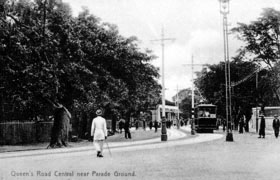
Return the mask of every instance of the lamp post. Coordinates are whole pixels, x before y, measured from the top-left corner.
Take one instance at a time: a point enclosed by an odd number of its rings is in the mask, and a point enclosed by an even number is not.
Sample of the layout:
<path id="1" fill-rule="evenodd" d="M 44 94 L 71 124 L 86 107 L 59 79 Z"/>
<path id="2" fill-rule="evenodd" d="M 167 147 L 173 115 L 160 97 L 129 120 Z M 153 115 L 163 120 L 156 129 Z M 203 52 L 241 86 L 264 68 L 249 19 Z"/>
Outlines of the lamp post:
<path id="1" fill-rule="evenodd" d="M 173 38 L 165 38 L 164 35 L 164 30 L 162 26 L 162 32 L 161 37 L 162 35 L 161 39 L 151 40 L 154 41 L 159 41 L 161 42 L 162 50 L 162 118 L 161 122 L 162 126 L 161 133 L 161 141 L 167 141 L 167 135 L 166 124 L 165 102 L 165 84 L 164 67 L 164 41 L 171 40 L 176 40 Z"/>
<path id="2" fill-rule="evenodd" d="M 231 127 L 232 122 L 231 111 L 231 92 L 230 73 L 230 65 L 229 58 L 228 31 L 228 27 L 227 16 L 229 13 L 229 0 L 219 0 L 220 4 L 220 12 L 223 16 L 223 32 L 224 50 L 225 70 L 225 82 L 226 88 L 225 86 L 226 92 L 226 112 L 227 130 L 226 141 L 233 141 L 232 126 L 229 130 L 229 122 Z"/>

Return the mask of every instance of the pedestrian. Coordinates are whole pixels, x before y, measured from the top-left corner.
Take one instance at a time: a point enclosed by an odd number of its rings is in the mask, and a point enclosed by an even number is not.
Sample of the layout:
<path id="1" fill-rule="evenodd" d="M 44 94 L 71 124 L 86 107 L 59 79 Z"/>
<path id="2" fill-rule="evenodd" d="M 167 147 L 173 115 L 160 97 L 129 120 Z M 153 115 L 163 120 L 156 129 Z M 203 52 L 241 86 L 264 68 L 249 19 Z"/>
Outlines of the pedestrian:
<path id="1" fill-rule="evenodd" d="M 149 122 L 149 127 L 151 131 L 152 129 L 153 124 L 152 120 Z"/>
<path id="2" fill-rule="evenodd" d="M 258 138 L 262 138 L 260 137 L 265 138 L 265 129 L 266 125 L 265 124 L 265 120 L 264 115 L 260 115 L 261 119 L 260 123 L 259 136 Z"/>
<path id="3" fill-rule="evenodd" d="M 158 127 L 158 123 L 156 119 L 154 123 L 155 132 L 157 132 Z"/>
<path id="4" fill-rule="evenodd" d="M 243 133 L 244 123 L 244 119 L 243 114 L 240 118 L 239 123 L 239 133 L 242 134 Z"/>
<path id="5" fill-rule="evenodd" d="M 122 133 L 122 129 L 124 128 L 124 122 L 125 120 L 124 119 L 120 119 L 119 124 L 119 132 Z"/>
<path id="6" fill-rule="evenodd" d="M 178 118 L 176 118 L 176 123 L 177 129 L 180 129 L 180 119 Z"/>
<path id="7" fill-rule="evenodd" d="M 145 132 L 146 130 L 146 122 L 144 118 L 143 123 L 143 128 Z"/>
<path id="8" fill-rule="evenodd" d="M 139 120 L 137 119 L 136 118 L 135 125 L 136 130 L 138 130 L 139 124 Z"/>
<path id="9" fill-rule="evenodd" d="M 106 120 L 101 116 L 102 114 L 102 110 L 98 109 L 96 112 L 97 117 L 93 119 L 92 123 L 91 132 L 91 136 L 93 136 L 93 141 L 95 148 L 97 152 L 97 157 L 103 157 L 103 148 L 104 140 L 107 139 L 107 131 Z"/>
<path id="10" fill-rule="evenodd" d="M 279 132 L 280 123 L 278 117 L 278 115 L 274 115 L 273 126 L 275 137 L 278 138 Z"/>
<path id="11" fill-rule="evenodd" d="M 224 132 L 225 132 L 226 126 L 226 121 L 223 117 L 222 119 L 223 131 Z"/>
<path id="12" fill-rule="evenodd" d="M 124 124 L 125 137 L 127 140 L 127 138 L 131 139 L 130 127 L 130 123 L 129 120 L 126 120 Z"/>

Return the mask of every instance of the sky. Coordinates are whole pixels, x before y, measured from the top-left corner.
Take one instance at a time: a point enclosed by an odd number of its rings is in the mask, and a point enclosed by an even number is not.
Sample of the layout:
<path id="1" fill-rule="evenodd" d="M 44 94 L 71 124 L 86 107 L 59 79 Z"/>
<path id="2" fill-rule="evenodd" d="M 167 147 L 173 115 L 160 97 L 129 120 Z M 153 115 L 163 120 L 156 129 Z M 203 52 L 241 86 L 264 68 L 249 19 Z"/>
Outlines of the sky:
<path id="1" fill-rule="evenodd" d="M 151 63 L 162 70 L 162 49 L 161 42 L 152 40 L 159 40 L 162 36 L 162 28 L 164 31 L 164 38 L 175 38 L 171 40 L 164 41 L 164 69 L 166 93 L 166 99 L 171 100 L 178 90 L 190 88 L 192 84 L 192 79 L 191 60 L 193 55 L 194 64 L 198 64 L 194 68 L 194 72 L 199 71 L 203 68 L 199 64 L 216 64 L 223 60 L 223 42 L 222 19 L 220 12 L 218 0 L 62 0 L 69 3 L 75 16 L 82 11 L 82 7 L 88 8 L 90 13 L 100 18 L 102 22 L 106 22 L 117 25 L 121 35 L 125 37 L 136 36 L 139 40 L 139 47 L 143 49 L 150 49 L 157 58 L 151 62 Z M 229 0 L 230 8 L 228 19 L 229 29 L 237 26 L 237 23 L 249 23 L 256 20 L 261 14 L 264 8 L 273 8 L 280 11 L 280 0 Z M 229 34 L 229 51 L 230 57 L 235 56 L 238 49 L 243 43 L 238 41 L 234 34 Z M 159 79 L 160 84 L 163 81 Z"/>

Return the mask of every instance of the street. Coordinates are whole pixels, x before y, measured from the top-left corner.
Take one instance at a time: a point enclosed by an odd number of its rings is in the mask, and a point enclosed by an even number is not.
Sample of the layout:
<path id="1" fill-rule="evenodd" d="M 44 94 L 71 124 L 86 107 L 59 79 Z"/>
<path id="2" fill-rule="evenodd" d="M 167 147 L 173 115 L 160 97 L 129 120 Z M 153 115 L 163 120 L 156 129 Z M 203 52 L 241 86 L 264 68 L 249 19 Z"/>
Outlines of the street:
<path id="1" fill-rule="evenodd" d="M 258 139 L 256 133 L 250 133 L 240 134 L 234 133 L 234 142 L 225 142 L 225 136 L 220 132 L 213 134 L 199 134 L 195 137 L 188 138 L 189 134 L 183 136 L 181 131 L 173 129 L 178 134 L 172 135 L 178 137 L 165 142 L 154 142 L 154 140 L 149 140 L 145 144 L 137 143 L 133 145 L 124 144 L 115 146 L 113 144 L 109 145 L 112 156 L 110 156 L 108 149 L 104 150 L 104 158 L 97 158 L 93 149 L 78 149 L 74 151 L 60 150 L 47 150 L 52 153 L 27 152 L 18 152 L 16 156 L 9 154 L 1 154 L 1 180 L 26 179 L 80 179 L 181 179 L 200 180 L 205 179 L 212 180 L 227 179 L 234 180 L 240 179 L 257 180 L 270 179 L 268 180 L 278 179 L 280 142 L 273 135 L 269 135 L 264 139 Z"/>

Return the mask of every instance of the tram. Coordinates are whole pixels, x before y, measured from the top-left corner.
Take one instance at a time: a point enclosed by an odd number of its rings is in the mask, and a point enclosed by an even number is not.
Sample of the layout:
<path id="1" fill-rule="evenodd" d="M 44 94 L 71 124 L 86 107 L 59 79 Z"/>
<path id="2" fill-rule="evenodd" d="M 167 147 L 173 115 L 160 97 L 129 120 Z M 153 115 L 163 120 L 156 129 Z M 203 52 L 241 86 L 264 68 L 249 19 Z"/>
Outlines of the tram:
<path id="1" fill-rule="evenodd" d="M 196 106 L 194 110 L 194 125 L 196 132 L 208 131 L 209 132 L 213 133 L 216 128 L 217 118 L 216 114 L 217 112 L 217 106 L 212 104 L 200 104 Z"/>

